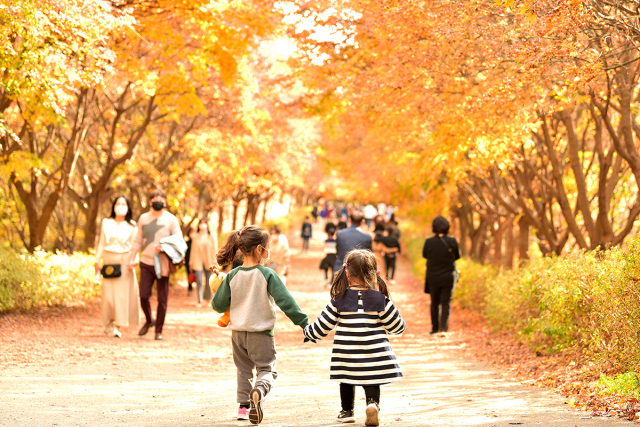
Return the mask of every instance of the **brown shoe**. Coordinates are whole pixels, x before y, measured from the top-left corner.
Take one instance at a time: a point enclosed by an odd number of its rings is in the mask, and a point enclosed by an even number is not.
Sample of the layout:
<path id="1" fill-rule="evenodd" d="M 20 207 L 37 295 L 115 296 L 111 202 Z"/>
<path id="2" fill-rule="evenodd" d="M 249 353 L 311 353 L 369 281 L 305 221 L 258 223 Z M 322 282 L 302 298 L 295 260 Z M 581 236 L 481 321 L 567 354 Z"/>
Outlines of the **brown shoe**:
<path id="1" fill-rule="evenodd" d="M 161 333 L 156 333 L 155 336 L 155 340 L 162 340 L 162 336 Z"/>
<path id="2" fill-rule="evenodd" d="M 151 321 L 153 322 L 146 322 L 140 330 L 138 334 L 140 336 L 142 336 L 146 334 L 151 327 L 155 326 L 155 321 Z"/>

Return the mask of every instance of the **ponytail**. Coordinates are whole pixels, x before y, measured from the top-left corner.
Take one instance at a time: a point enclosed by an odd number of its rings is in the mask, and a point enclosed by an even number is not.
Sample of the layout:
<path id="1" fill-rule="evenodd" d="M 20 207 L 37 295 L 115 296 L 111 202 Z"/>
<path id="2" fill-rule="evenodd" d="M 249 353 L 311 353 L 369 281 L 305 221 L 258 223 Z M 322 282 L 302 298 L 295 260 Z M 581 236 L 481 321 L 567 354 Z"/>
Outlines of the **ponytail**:
<path id="1" fill-rule="evenodd" d="M 270 234 L 263 228 L 253 225 L 249 225 L 240 230 L 234 231 L 230 234 L 224 246 L 217 253 L 216 257 L 218 265 L 230 265 L 236 257 L 238 251 L 242 252 L 243 256 L 253 254 L 256 247 L 261 246 L 266 247 L 270 238 Z"/>
<path id="2" fill-rule="evenodd" d="M 233 261 L 240 246 L 240 230 L 236 231 L 233 231 L 229 236 L 224 246 L 217 252 L 216 258 L 218 265 L 230 265 Z"/>
<path id="3" fill-rule="evenodd" d="M 331 300 L 335 301 L 341 298 L 345 293 L 349 286 L 349 283 L 346 271 L 348 267 L 345 263 L 341 269 L 335 274 L 332 286 L 330 292 Z"/>
<path id="4" fill-rule="evenodd" d="M 390 295 L 388 289 L 387 283 L 380 273 L 380 271 L 376 271 L 376 275 L 377 281 L 378 291 L 390 299 Z"/>

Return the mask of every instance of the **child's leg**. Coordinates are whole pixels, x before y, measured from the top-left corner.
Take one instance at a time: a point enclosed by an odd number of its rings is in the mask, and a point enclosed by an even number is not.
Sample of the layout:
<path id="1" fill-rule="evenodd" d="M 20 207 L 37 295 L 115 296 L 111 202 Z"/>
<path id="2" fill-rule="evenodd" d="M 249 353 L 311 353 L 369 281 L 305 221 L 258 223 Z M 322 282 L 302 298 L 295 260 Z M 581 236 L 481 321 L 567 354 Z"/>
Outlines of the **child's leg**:
<path id="1" fill-rule="evenodd" d="M 354 410 L 355 398 L 355 386 L 350 384 L 340 383 L 340 391 L 342 410 L 349 411 Z"/>
<path id="2" fill-rule="evenodd" d="M 253 372 L 254 363 L 249 356 L 247 349 L 247 335 L 250 332 L 236 331 L 232 331 L 232 346 L 234 362 L 237 368 L 237 402 L 248 407 L 249 403 L 249 394 L 252 388 Z"/>
<path id="3" fill-rule="evenodd" d="M 328 274 L 329 270 L 327 267 L 324 271 L 325 275 L 325 280 L 328 280 Z"/>
<path id="4" fill-rule="evenodd" d="M 375 385 L 371 386 L 363 386 L 366 398 L 366 402 L 368 406 L 369 403 L 374 403 L 378 405 L 379 405 L 380 401 L 380 386 L 378 385 Z"/>
<path id="5" fill-rule="evenodd" d="M 247 345 L 248 354 L 255 365 L 257 373 L 255 387 L 262 391 L 263 396 L 267 395 L 274 385 L 277 378 L 276 365 L 276 356 L 275 341 L 274 337 L 262 333 L 254 332 L 247 332 L 247 336 L 248 340 Z"/>
<path id="6" fill-rule="evenodd" d="M 363 386 L 365 393 L 367 406 L 365 412 L 366 415 L 365 426 L 379 426 L 379 412 L 380 390 L 380 385 L 374 385 L 372 386 Z"/>

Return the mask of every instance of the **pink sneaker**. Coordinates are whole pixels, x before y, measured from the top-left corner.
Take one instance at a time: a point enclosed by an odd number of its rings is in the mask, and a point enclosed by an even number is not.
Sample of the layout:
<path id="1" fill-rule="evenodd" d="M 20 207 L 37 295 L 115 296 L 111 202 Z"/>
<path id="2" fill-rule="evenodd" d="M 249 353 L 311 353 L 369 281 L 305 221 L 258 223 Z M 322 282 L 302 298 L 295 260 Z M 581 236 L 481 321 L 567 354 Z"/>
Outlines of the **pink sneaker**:
<path id="1" fill-rule="evenodd" d="M 239 408 L 238 413 L 237 420 L 248 420 L 249 418 L 249 409 L 247 408 L 241 408 L 243 407 Z"/>

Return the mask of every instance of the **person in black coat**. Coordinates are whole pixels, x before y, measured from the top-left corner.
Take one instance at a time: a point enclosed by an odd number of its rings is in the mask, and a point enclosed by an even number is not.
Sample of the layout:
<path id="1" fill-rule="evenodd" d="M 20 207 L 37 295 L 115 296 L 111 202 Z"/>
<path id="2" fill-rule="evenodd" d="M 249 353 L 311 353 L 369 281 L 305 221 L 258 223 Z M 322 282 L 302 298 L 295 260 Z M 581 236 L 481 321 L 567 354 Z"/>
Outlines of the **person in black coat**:
<path id="1" fill-rule="evenodd" d="M 337 257 L 333 269 L 334 273 L 343 268 L 343 261 L 347 253 L 354 249 L 363 249 L 372 250 L 372 239 L 371 235 L 363 231 L 360 227 L 364 225 L 364 218 L 361 212 L 357 211 L 353 211 L 350 216 L 351 222 L 351 226 L 345 229 L 338 231 L 336 235 L 336 247 Z"/>
<path id="2" fill-rule="evenodd" d="M 423 257 L 427 259 L 427 268 L 425 284 L 425 293 L 431 293 L 431 309 L 432 333 L 447 332 L 448 328 L 450 312 L 450 305 L 454 286 L 457 279 L 457 272 L 455 262 L 460 256 L 458 243 L 455 238 L 447 235 L 451 224 L 443 217 L 439 216 L 433 220 L 432 227 L 434 236 L 426 239 L 423 249 Z"/>

